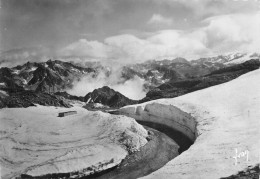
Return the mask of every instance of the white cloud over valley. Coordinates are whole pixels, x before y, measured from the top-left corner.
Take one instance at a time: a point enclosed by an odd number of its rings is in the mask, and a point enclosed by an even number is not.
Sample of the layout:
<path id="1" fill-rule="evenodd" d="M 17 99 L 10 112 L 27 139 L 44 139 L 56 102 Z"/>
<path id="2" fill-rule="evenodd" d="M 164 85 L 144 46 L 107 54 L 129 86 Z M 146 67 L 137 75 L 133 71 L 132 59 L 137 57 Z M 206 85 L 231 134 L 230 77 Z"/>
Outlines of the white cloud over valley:
<path id="1" fill-rule="evenodd" d="M 129 98 L 138 100 L 143 98 L 146 94 L 146 92 L 144 89 L 144 83 L 145 83 L 144 79 L 142 79 L 136 76 L 135 77 L 128 80 L 123 79 L 121 76 L 121 69 L 115 68 L 111 68 L 110 75 L 107 75 L 105 70 L 101 70 L 96 74 L 98 75 L 93 76 L 93 74 L 89 74 L 80 79 L 80 81 L 74 81 L 73 87 L 72 89 L 68 89 L 67 92 L 73 95 L 81 96 L 85 96 L 87 93 L 91 92 L 96 89 L 104 86 L 108 86 L 113 89 L 119 92 Z"/>

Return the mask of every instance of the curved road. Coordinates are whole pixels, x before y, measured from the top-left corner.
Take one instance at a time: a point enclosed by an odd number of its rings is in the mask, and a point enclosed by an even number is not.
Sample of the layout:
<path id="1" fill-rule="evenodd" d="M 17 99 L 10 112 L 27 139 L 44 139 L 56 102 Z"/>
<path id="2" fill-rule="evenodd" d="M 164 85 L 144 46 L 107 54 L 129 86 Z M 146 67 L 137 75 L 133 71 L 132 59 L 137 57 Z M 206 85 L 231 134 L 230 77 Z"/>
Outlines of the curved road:
<path id="1" fill-rule="evenodd" d="M 190 147 L 193 143 L 185 136 L 181 133 L 163 125 L 153 123 L 138 121 L 141 124 L 150 132 L 150 141 L 137 152 L 128 156 L 123 160 L 119 166 L 90 176 L 82 177 L 85 179 L 95 178 L 100 179 L 116 179 L 120 178 L 129 179 L 134 179 L 140 177 L 145 176 L 162 167 L 169 161 L 176 157 L 182 152 Z"/>

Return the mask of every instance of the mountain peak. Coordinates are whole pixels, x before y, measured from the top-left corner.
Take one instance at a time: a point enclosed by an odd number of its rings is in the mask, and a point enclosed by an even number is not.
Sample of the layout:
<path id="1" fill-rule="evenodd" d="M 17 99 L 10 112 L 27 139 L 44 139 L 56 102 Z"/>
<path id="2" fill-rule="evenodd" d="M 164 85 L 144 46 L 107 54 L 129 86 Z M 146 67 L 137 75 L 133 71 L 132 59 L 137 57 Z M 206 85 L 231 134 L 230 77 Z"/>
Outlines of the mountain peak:
<path id="1" fill-rule="evenodd" d="M 99 103 L 112 107 L 122 107 L 126 105 L 132 104 L 136 104 L 137 102 L 137 101 L 129 99 L 122 94 L 117 91 L 114 90 L 107 86 L 103 86 L 102 88 L 95 89 L 95 90 L 89 93 L 85 96 L 85 99 L 86 103 Z"/>
<path id="2" fill-rule="evenodd" d="M 172 63 L 185 63 L 189 64 L 190 62 L 184 58 L 180 57 L 178 57 L 174 59 L 173 58 Z"/>

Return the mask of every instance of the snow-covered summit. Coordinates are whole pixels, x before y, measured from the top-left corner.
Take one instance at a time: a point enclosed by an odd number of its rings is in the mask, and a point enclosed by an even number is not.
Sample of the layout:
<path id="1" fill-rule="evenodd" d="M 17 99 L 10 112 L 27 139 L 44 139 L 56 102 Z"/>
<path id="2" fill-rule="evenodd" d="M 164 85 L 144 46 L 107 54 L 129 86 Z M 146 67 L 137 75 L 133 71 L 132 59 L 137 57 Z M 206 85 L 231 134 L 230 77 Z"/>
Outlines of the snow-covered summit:
<path id="1" fill-rule="evenodd" d="M 226 62 L 223 64 L 228 65 L 239 64 L 247 61 L 251 59 L 260 59 L 260 53 L 234 53 L 236 54 L 232 54 L 228 55 L 230 56 L 230 59 Z"/>
<path id="2" fill-rule="evenodd" d="M 216 64 L 222 64 L 225 66 L 233 65 L 236 64 L 240 64 L 246 61 L 253 59 L 258 59 L 260 58 L 260 54 L 258 53 L 253 53 L 249 52 L 245 53 L 238 52 L 234 52 L 232 53 L 228 53 L 220 55 L 215 56 L 205 57 L 190 61 L 192 62 L 192 64 L 212 64 L 218 63 Z"/>

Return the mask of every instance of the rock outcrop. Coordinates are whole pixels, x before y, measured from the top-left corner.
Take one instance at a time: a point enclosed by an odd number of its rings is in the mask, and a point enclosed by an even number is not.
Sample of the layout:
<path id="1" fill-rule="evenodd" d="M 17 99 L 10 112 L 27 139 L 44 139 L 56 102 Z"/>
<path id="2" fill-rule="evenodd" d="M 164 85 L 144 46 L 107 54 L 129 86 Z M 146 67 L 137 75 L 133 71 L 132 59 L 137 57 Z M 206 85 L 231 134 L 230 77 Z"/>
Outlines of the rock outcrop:
<path id="1" fill-rule="evenodd" d="M 84 101 L 87 103 L 99 103 L 113 108 L 114 107 L 116 108 L 121 107 L 132 104 L 135 104 L 139 101 L 132 100 L 126 97 L 120 93 L 112 89 L 107 86 L 104 86 L 104 87 L 96 89 L 92 92 L 88 93 L 84 98 Z"/>
<path id="2" fill-rule="evenodd" d="M 52 94 L 38 92 L 32 91 L 19 91 L 21 92 L 12 93 L 8 94 L 10 95 L 5 97 L 0 97 L 0 108 L 8 107 L 9 108 L 24 108 L 32 106 L 34 106 L 37 104 L 45 106 L 51 106 L 68 107 L 72 107 L 72 105 L 62 97 L 60 96 L 56 96 Z"/>

